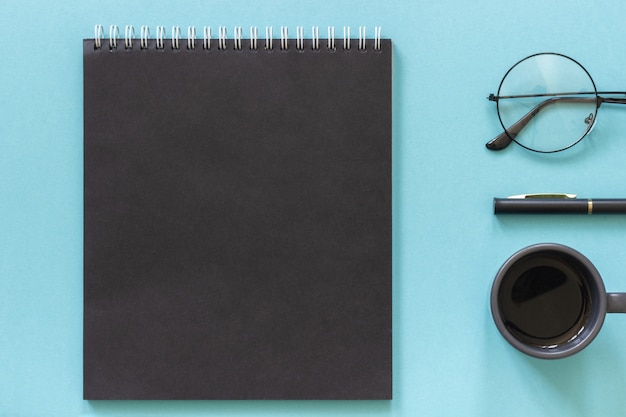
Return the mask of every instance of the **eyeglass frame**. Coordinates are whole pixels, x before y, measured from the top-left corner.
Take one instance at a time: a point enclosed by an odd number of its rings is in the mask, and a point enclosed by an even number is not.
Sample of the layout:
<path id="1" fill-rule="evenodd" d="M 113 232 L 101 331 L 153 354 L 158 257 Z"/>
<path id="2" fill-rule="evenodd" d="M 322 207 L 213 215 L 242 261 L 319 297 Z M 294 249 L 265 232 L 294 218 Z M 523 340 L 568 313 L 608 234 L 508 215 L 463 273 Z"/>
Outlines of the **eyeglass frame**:
<path id="1" fill-rule="evenodd" d="M 510 67 L 503 77 L 498 88 L 498 94 L 491 93 L 486 99 L 496 102 L 496 109 L 500 123 L 504 131 L 485 144 L 487 148 L 494 151 L 501 150 L 507 147 L 514 142 L 526 149 L 534 152 L 543 153 L 556 153 L 570 148 L 578 143 L 589 134 L 595 125 L 597 118 L 597 113 L 602 103 L 619 104 L 626 104 L 626 98 L 601 97 L 600 94 L 605 95 L 626 95 L 625 91 L 606 91 L 598 92 L 594 81 L 589 72 L 577 61 L 570 57 L 563 54 L 551 52 L 543 52 L 530 55 L 520 60 Z M 505 80 L 509 74 L 517 65 L 526 60 L 541 55 L 553 55 L 562 57 L 570 60 L 576 64 L 585 72 L 592 84 L 594 92 L 573 92 L 555 93 L 514 95 L 503 96 L 499 95 L 500 91 Z M 515 140 L 517 136 L 528 123 L 543 109 L 549 105 L 566 101 L 587 103 L 595 101 L 596 105 L 594 113 L 584 121 L 589 125 L 580 138 L 567 146 L 559 149 L 546 151 L 531 148 Z M 558 95 L 561 96 L 573 96 L 571 97 L 554 97 L 545 100 L 539 103 L 516 122 L 507 128 L 501 118 L 499 104 L 500 100 L 507 99 L 542 97 Z M 596 97 L 573 97 L 577 95 L 593 95 Z"/>

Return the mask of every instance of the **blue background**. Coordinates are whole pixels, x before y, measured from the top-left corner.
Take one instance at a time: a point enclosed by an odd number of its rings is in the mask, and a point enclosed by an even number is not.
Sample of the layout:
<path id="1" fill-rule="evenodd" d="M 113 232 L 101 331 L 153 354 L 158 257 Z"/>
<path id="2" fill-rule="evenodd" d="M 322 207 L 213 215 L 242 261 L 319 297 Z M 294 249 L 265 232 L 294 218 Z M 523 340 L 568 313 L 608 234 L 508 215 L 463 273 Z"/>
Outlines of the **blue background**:
<path id="1" fill-rule="evenodd" d="M 503 74 L 516 61 L 534 52 L 553 51 L 570 55 L 587 67 L 599 89 L 626 89 L 626 3 L 616 0 L 595 4 L 565 0 L 483 0 L 298 2 L 294 1 L 87 1 L 48 2 L 3 0 L 0 11 L 0 416 L 290 416 L 296 414 L 303 416 L 556 416 L 621 415 L 626 409 L 626 316 L 609 315 L 599 336 L 586 350 L 566 360 L 544 361 L 526 357 L 507 344 L 493 325 L 488 305 L 491 282 L 500 265 L 515 251 L 534 242 L 558 242 L 577 248 L 597 266 L 609 291 L 626 291 L 626 216 L 495 217 L 492 213 L 492 197 L 539 191 L 573 192 L 585 197 L 626 197 L 626 113 L 621 106 L 602 106 L 594 133 L 574 148 L 557 155 L 537 155 L 515 146 L 496 154 L 485 149 L 484 143 L 500 132 L 494 104 L 485 97 L 496 90 Z M 92 37 L 95 23 L 110 24 L 152 27 L 180 25 L 186 38 L 186 25 L 205 26 L 245 27 L 273 25 L 275 35 L 283 24 L 295 35 L 295 27 L 318 25 L 323 36 L 328 25 L 352 27 L 353 36 L 363 24 L 371 37 L 376 24 L 394 41 L 393 97 L 394 205 L 394 397 L 393 401 L 269 402 L 85 402 L 82 398 L 82 38 Z"/>

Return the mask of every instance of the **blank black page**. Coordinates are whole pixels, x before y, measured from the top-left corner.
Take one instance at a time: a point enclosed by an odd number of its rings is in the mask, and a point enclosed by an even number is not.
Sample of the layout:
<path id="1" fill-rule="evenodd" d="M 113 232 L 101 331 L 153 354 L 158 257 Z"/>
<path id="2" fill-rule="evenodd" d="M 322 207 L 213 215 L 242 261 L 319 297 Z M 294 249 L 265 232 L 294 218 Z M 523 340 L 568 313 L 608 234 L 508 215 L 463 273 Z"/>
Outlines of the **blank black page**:
<path id="1" fill-rule="evenodd" d="M 289 50 L 281 51 L 275 39 L 273 51 L 249 50 L 248 40 L 236 51 L 230 39 L 225 50 L 203 49 L 200 41 L 193 50 L 171 48 L 170 40 L 158 51 L 152 38 L 144 51 L 136 39 L 128 51 L 121 40 L 117 50 L 110 50 L 108 38 L 95 50 L 93 39 L 84 40 L 84 398 L 89 399 L 391 399 L 391 338 L 391 40 L 382 40 L 381 51 L 373 51 L 373 40 L 367 40 L 366 51 L 359 51 L 355 39 L 349 52 L 338 42 L 336 51 L 314 50 L 306 39 L 303 52 L 296 50 L 296 40 L 289 40 Z"/>

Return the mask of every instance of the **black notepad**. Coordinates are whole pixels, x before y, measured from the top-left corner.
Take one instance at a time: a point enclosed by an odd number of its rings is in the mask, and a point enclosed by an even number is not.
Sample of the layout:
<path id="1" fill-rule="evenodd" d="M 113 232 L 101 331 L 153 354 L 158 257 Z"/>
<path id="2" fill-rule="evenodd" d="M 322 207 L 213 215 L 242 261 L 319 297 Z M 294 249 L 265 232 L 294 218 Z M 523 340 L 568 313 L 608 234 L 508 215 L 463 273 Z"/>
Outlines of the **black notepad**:
<path id="1" fill-rule="evenodd" d="M 84 39 L 84 64 L 84 399 L 390 399 L 392 375 L 391 156 L 391 41 L 386 39 L 337 39 L 334 50 L 328 40 L 289 38 L 253 41 L 239 37 L 197 40 L 143 37 L 139 39 Z"/>

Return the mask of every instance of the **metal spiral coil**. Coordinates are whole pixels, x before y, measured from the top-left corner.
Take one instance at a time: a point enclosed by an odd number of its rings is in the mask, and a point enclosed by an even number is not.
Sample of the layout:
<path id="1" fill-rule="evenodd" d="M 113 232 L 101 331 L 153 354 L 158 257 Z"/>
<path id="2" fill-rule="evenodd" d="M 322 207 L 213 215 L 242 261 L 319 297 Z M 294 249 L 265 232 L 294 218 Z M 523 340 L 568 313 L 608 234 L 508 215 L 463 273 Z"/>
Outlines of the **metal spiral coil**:
<path id="1" fill-rule="evenodd" d="M 244 43 L 242 26 L 234 27 L 232 39 L 229 40 L 226 26 L 218 27 L 217 50 L 226 51 L 230 48 L 236 51 L 242 51 Z M 139 46 L 141 50 L 149 49 L 150 45 L 158 50 L 165 50 L 166 31 L 164 26 L 157 26 L 154 42 L 150 42 L 150 26 L 141 26 Z M 367 51 L 367 44 L 371 45 L 374 51 L 381 51 L 381 27 L 375 27 L 373 43 L 367 43 L 366 28 L 362 25 L 359 29 L 357 49 L 362 52 Z M 110 25 L 109 30 L 108 46 L 110 51 L 117 51 L 119 42 L 120 32 L 118 25 Z M 133 25 L 126 25 L 124 32 L 124 50 L 133 50 L 133 41 L 135 37 L 135 31 Z M 295 50 L 302 53 L 305 49 L 305 31 L 303 26 L 296 27 Z M 251 51 L 259 50 L 258 27 L 250 27 L 249 38 L 246 43 Z M 191 51 L 196 50 L 196 29 L 193 25 L 187 28 L 186 50 Z M 171 50 L 180 50 L 181 30 L 179 26 L 173 26 L 170 39 Z M 289 51 L 290 43 L 289 35 L 287 26 L 280 26 L 280 51 Z M 103 48 L 104 30 L 102 25 L 95 25 L 94 34 L 94 49 L 98 50 Z M 211 50 L 213 42 L 211 27 L 206 25 L 203 29 L 202 50 Z M 273 27 L 265 26 L 265 42 L 262 48 L 267 51 L 274 51 Z M 327 32 L 326 51 L 337 51 L 334 26 L 329 26 Z M 351 30 L 349 26 L 343 26 L 342 49 L 349 52 L 352 48 Z M 320 51 L 319 27 L 313 26 L 311 30 L 310 49 L 314 51 Z"/>

